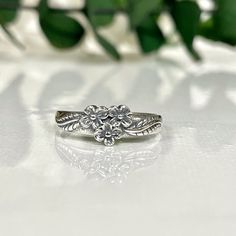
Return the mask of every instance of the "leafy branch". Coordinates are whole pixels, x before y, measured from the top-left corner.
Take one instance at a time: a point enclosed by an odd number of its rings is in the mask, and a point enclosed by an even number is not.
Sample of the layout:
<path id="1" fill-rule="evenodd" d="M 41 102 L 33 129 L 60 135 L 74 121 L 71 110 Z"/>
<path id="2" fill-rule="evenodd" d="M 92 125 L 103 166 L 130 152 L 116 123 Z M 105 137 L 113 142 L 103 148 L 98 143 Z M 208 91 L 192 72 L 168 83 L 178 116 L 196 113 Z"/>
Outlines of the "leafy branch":
<path id="1" fill-rule="evenodd" d="M 73 47 L 80 44 L 86 32 L 82 24 L 76 19 L 70 16 L 69 13 L 79 13 L 84 15 L 90 24 L 96 38 L 98 42 L 110 56 L 119 61 L 121 57 L 115 46 L 113 45 L 98 32 L 100 28 L 112 23 L 115 14 L 122 12 L 127 15 L 130 23 L 130 30 L 135 33 L 141 49 L 143 53 L 150 53 L 158 50 L 168 42 L 168 36 L 164 35 L 163 30 L 159 23 L 159 19 L 162 14 L 168 14 L 173 20 L 176 31 L 180 36 L 182 42 L 194 59 L 199 60 L 200 56 L 194 47 L 194 40 L 198 35 L 216 41 L 220 41 L 232 45 L 236 45 L 236 30 L 235 26 L 236 12 L 236 4 L 235 0 L 214 0 L 215 7 L 213 11 L 208 12 L 209 17 L 205 20 L 200 16 L 205 13 L 195 0 L 86 0 L 84 6 L 80 8 L 69 8 L 63 9 L 50 6 L 48 0 L 40 0 L 38 6 L 26 6 L 22 4 L 20 0 L 0 0 L 0 24 L 3 30 L 12 42 L 19 47 L 23 48 L 23 46 L 9 30 L 8 25 L 15 20 L 19 11 L 24 10 L 32 10 L 38 12 L 40 27 L 51 45 L 60 49 L 65 49 Z"/>

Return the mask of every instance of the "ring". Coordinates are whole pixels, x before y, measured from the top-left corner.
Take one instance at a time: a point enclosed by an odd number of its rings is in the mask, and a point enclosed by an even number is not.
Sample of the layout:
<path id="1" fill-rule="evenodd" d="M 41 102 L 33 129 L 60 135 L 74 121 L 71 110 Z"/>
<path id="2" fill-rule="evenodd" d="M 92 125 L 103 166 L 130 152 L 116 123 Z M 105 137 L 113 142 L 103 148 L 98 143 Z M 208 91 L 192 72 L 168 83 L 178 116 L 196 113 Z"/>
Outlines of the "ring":
<path id="1" fill-rule="evenodd" d="M 86 136 L 93 136 L 97 142 L 103 142 L 107 146 L 112 146 L 116 140 L 123 138 L 145 136 L 160 133 L 162 124 L 162 117 L 156 114 L 148 113 L 131 112 L 129 108 L 125 105 L 112 106 L 108 108 L 104 106 L 88 105 L 84 111 L 57 111 L 55 119 L 58 127 L 68 132 L 75 132 L 81 135 Z"/>

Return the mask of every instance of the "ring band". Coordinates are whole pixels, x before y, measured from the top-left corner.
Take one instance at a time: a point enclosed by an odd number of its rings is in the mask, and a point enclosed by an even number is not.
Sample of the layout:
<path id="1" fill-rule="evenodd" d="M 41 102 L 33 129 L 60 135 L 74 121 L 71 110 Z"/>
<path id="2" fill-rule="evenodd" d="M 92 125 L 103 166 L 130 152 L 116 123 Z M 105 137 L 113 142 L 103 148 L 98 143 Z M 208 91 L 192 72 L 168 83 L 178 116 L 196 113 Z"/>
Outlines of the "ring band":
<path id="1" fill-rule="evenodd" d="M 88 105 L 84 111 L 57 111 L 55 119 L 58 127 L 68 132 L 76 132 L 81 135 L 86 136 L 94 136 L 95 140 L 99 142 L 103 142 L 106 146 L 110 146 L 114 144 L 117 139 L 130 137 L 145 136 L 159 133 L 161 131 L 162 121 L 162 117 L 156 114 L 148 113 L 131 112 L 129 108 L 125 105 L 112 106 L 108 108 L 104 106 Z"/>

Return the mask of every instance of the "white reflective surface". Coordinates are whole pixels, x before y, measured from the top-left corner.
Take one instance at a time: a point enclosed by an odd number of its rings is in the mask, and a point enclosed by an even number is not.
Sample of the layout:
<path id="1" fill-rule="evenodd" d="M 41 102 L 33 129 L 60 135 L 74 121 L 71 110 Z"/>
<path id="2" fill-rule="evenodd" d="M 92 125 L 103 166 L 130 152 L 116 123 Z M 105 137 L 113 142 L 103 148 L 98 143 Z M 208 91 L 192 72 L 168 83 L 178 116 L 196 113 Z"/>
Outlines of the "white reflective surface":
<path id="1" fill-rule="evenodd" d="M 44 235 L 70 236 L 151 235 L 202 235 L 206 236 L 213 235 L 236 235 L 236 184 L 236 54 L 230 50 L 212 46 L 202 42 L 198 45 L 205 58 L 205 64 L 195 64 L 186 57 L 182 50 L 177 49 L 163 52 L 161 56 L 117 64 L 112 62 L 96 62 L 82 61 L 77 58 L 63 59 L 60 55 L 43 58 L 36 58 L 28 55 L 17 59 L 8 58 L 4 53 L 0 59 L 0 189 L 0 235 L 9 236 L 17 235 L 21 236 Z M 77 139 L 59 134 L 54 124 L 54 114 L 57 109 L 81 110 L 88 104 L 108 105 L 119 104 L 127 104 L 133 111 L 154 112 L 164 115 L 164 126 L 160 142 L 158 137 L 119 143 L 113 147 L 107 148 L 89 139 Z"/>

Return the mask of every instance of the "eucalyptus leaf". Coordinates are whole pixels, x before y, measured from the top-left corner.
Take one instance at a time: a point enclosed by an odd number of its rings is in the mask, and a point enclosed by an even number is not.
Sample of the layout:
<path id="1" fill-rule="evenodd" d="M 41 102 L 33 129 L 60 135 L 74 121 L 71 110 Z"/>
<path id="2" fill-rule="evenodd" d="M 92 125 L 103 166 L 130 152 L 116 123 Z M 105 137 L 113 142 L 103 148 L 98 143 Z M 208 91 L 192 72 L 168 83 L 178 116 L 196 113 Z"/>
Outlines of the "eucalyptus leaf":
<path id="1" fill-rule="evenodd" d="M 139 43 L 143 52 L 146 53 L 153 52 L 151 51 L 157 50 L 165 43 L 165 39 L 162 32 L 157 24 L 155 17 L 149 16 L 148 15 L 136 29 L 136 31 Z"/>
<path id="2" fill-rule="evenodd" d="M 136 27 L 137 26 L 149 15 L 153 12 L 156 12 L 160 7 L 161 9 L 162 0 L 129 0 L 130 2 L 130 9 L 129 16 L 132 28 Z"/>
<path id="3" fill-rule="evenodd" d="M 200 59 L 199 55 L 198 54 L 194 49 L 193 47 L 193 43 L 194 39 L 198 32 L 198 28 L 200 23 L 200 17 L 201 11 L 197 3 L 192 1 L 177 1 L 172 5 L 171 12 L 171 13 L 175 22 L 176 27 L 186 47 L 195 59 Z"/>
<path id="4" fill-rule="evenodd" d="M 14 45 L 20 49 L 25 49 L 24 45 L 20 42 L 8 28 L 4 25 L 2 25 L 2 28 L 3 30 L 6 34 L 10 40 Z"/>
<path id="5" fill-rule="evenodd" d="M 217 9 L 214 14 L 214 18 L 215 30 L 217 30 L 219 38 L 228 43 L 231 44 L 235 45 L 236 43 L 236 4 L 235 0 L 216 0 L 217 8 L 215 9 Z"/>
<path id="6" fill-rule="evenodd" d="M 106 7 L 115 7 L 113 0 L 88 0 L 86 1 L 85 10 L 85 14 L 87 15 L 88 19 L 90 22 L 96 39 L 100 45 L 112 58 L 116 60 L 120 60 L 121 59 L 120 55 L 114 46 L 97 31 L 97 27 L 103 26 L 112 22 L 113 16 L 115 14 L 97 14 L 100 12 L 96 12 L 100 9 L 109 9 Z"/>
<path id="7" fill-rule="evenodd" d="M 113 0 L 116 7 L 123 9 L 127 8 L 128 4 L 129 4 L 129 0 Z"/>
<path id="8" fill-rule="evenodd" d="M 3 30 L 6 34 L 12 43 L 18 47 L 18 48 L 23 49 L 24 47 L 12 33 L 9 29 L 8 30 L 7 24 L 11 22 L 15 19 L 17 15 L 17 11 L 19 7 L 20 3 L 20 1 L 18 0 L 0 0 L 0 6 L 1 4 L 4 6 L 14 6 L 14 8 L 10 9 L 4 9 L 2 6 L 2 10 L 0 7 L 0 24 Z"/>
<path id="9" fill-rule="evenodd" d="M 148 53 L 159 49 L 167 41 L 158 25 L 158 17 L 169 12 L 175 24 L 176 31 L 181 37 L 182 41 L 194 58 L 199 59 L 199 55 L 194 48 L 194 40 L 197 35 L 216 41 L 220 41 L 232 45 L 236 45 L 236 0 L 212 0 L 215 4 L 215 9 L 207 12 L 208 16 L 207 20 L 200 17 L 204 10 L 201 10 L 198 4 L 198 0 L 85 0 L 84 8 L 78 9 L 74 9 L 51 7 L 48 4 L 49 0 L 39 0 L 38 6 L 24 6 L 19 3 L 24 1 L 16 0 L 0 0 L 0 25 L 10 40 L 15 44 L 21 47 L 23 46 L 12 33 L 7 25 L 16 19 L 18 9 L 36 10 L 39 15 L 39 22 L 42 30 L 49 42 L 54 46 L 58 48 L 70 48 L 82 41 L 85 31 L 79 21 L 67 14 L 76 11 L 83 14 L 87 21 L 91 26 L 98 43 L 102 46 L 107 53 L 117 60 L 121 58 L 116 48 L 105 38 L 100 34 L 98 28 L 112 23 L 115 14 L 121 12 L 125 14 L 130 22 L 131 28 L 136 34 L 139 43 L 143 53 Z"/>
<path id="10" fill-rule="evenodd" d="M 17 14 L 17 10 L 18 10 L 20 4 L 20 0 L 0 0 L 0 4 L 8 6 L 8 5 L 10 6 L 12 5 L 16 7 L 13 9 L 8 9 L 0 8 L 0 24 L 3 25 L 12 21 L 16 18 Z"/>
<path id="11" fill-rule="evenodd" d="M 111 23 L 113 19 L 114 15 L 114 10 L 116 9 L 116 5 L 114 1 L 115 0 L 86 0 L 86 9 L 87 15 L 94 27 L 97 27 L 104 26 Z M 111 9 L 112 11 L 113 12 L 100 11 L 103 10 L 108 10 Z"/>
<path id="12" fill-rule="evenodd" d="M 213 14 L 212 18 L 202 23 L 200 30 L 200 34 L 210 39 L 217 41 L 221 41 L 227 43 L 231 45 L 236 45 L 236 1 L 234 0 L 215 0 L 216 8 Z"/>
<path id="13" fill-rule="evenodd" d="M 69 16 L 65 15 L 64 13 L 53 11 L 46 5 L 47 1 L 43 0 L 42 0 L 39 6 L 39 13 L 40 15 L 39 20 L 42 30 L 49 41 L 55 47 L 63 49 L 72 47 L 79 43 L 82 38 L 84 34 L 84 30 L 82 26 L 80 25 L 78 21 Z"/>
<path id="14" fill-rule="evenodd" d="M 107 40 L 101 35 L 97 32 L 95 32 L 95 36 L 97 40 L 107 53 L 113 57 L 114 58 L 112 59 L 119 60 L 121 59 L 120 55 L 114 46 Z"/>
<path id="15" fill-rule="evenodd" d="M 201 23 L 199 27 L 198 34 L 207 38 L 213 40 L 217 41 L 218 40 L 218 36 L 217 33 L 214 28 L 214 23 L 212 17 L 202 22 Z"/>

